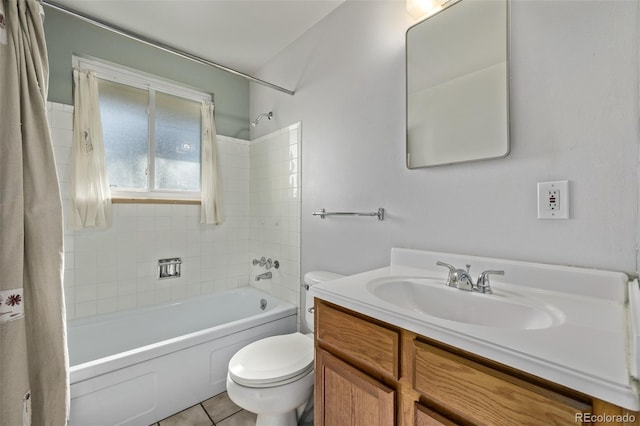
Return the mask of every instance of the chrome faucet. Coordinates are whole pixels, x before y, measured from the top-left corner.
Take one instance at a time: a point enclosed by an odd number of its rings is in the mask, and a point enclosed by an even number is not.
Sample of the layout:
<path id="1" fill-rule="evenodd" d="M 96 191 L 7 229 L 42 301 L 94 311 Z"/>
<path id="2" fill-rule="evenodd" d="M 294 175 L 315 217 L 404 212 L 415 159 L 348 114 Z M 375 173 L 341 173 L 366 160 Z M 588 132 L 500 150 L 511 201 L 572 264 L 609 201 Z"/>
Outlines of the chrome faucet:
<path id="1" fill-rule="evenodd" d="M 472 283 L 468 270 L 458 269 L 451 265 L 437 260 L 437 265 L 446 267 L 449 269 L 449 273 L 448 278 L 446 284 L 447 286 L 459 288 L 460 286 L 459 284 L 462 280 L 463 284 L 461 285 L 465 286 Z M 467 264 L 468 268 L 471 266 Z"/>
<path id="2" fill-rule="evenodd" d="M 471 266 L 472 265 L 466 264 L 466 270 L 456 268 L 449 264 L 437 260 L 437 265 L 447 267 L 449 270 L 449 274 L 447 280 L 446 285 L 467 291 L 476 291 L 481 293 L 490 294 L 492 293 L 489 277 L 491 275 L 504 275 L 504 271 L 494 270 L 488 270 L 481 273 L 475 285 L 469 271 Z"/>
<path id="3" fill-rule="evenodd" d="M 262 279 L 271 279 L 272 277 L 272 272 L 270 271 L 266 271 L 268 272 L 265 272 L 256 276 L 255 279 L 256 281 L 260 281 Z"/>
<path id="4" fill-rule="evenodd" d="M 277 269 L 280 267 L 280 263 L 278 260 L 274 260 L 271 258 L 267 259 L 264 255 L 261 259 L 254 259 L 253 258 L 252 263 L 254 266 L 259 265 L 260 267 L 264 267 L 268 270 L 274 267 Z"/>
<path id="5" fill-rule="evenodd" d="M 474 289 L 476 291 L 487 294 L 491 294 L 492 292 L 489 279 L 489 275 L 504 275 L 504 271 L 500 270 L 489 270 L 482 272 L 478 278 L 477 283 Z"/>

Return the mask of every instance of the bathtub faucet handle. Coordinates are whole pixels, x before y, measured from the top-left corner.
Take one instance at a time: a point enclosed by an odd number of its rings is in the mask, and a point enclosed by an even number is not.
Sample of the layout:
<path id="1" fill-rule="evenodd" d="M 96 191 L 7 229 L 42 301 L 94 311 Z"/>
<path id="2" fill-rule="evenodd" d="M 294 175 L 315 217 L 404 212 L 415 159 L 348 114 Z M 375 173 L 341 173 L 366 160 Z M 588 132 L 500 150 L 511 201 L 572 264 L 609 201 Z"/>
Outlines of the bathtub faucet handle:
<path id="1" fill-rule="evenodd" d="M 260 260 L 256 259 L 252 259 L 252 264 L 255 266 L 259 265 L 260 267 L 264 267 L 268 270 L 272 268 L 278 269 L 280 267 L 280 263 L 278 260 L 274 260 L 271 258 L 267 258 L 263 256 Z"/>
<path id="2" fill-rule="evenodd" d="M 260 267 L 264 267 L 267 263 L 267 261 L 265 257 L 263 255 L 260 260 L 256 259 L 254 259 L 253 258 L 252 263 L 254 266 L 259 265 Z"/>
<path id="3" fill-rule="evenodd" d="M 278 269 L 280 265 L 280 264 L 278 260 L 274 260 L 270 258 L 266 260 L 266 266 L 265 266 L 267 270 L 272 269 L 270 268 L 275 267 L 275 269 Z"/>

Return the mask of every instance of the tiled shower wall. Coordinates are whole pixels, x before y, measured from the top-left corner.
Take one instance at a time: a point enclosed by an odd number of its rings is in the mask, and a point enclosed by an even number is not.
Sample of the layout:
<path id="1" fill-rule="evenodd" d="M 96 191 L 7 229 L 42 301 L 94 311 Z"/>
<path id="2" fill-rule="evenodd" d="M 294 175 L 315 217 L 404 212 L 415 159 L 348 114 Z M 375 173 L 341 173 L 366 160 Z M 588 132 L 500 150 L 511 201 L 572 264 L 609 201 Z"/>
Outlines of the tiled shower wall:
<path id="1" fill-rule="evenodd" d="M 299 280 L 299 174 L 297 170 L 298 142 L 292 145 L 288 135 L 299 132 L 299 127 L 276 132 L 279 149 L 274 149 L 266 136 L 250 145 L 248 141 L 219 136 L 218 147 L 224 186 L 226 221 L 221 225 L 201 225 L 198 205 L 113 204 L 113 226 L 107 230 L 65 230 L 65 292 L 69 319 L 157 304 L 255 283 L 250 259 L 253 252 L 280 260 L 282 265 L 271 281 L 260 281 L 256 287 L 297 304 Z M 69 186 L 73 107 L 49 103 L 49 118 L 66 216 L 69 203 Z M 157 280 L 157 260 L 166 257 L 183 257 L 182 277 L 177 279 Z M 250 214 L 250 176 L 258 176 L 266 182 L 280 181 L 267 195 L 253 185 L 252 195 L 259 198 L 260 210 L 251 205 L 251 210 L 263 212 L 262 207 L 266 205 L 269 215 L 252 218 Z M 250 149 L 255 163 L 250 171 Z M 264 239 L 272 236 L 274 240 L 271 245 Z M 287 232 L 272 232 L 274 227 Z M 270 220 L 262 226 L 263 217 Z M 259 240 L 251 242 L 253 236 Z M 298 220 L 291 220 L 297 214 Z"/>
<path id="2" fill-rule="evenodd" d="M 269 258 L 280 261 L 280 269 L 271 268 L 272 279 L 255 281 L 255 276 L 267 270 L 261 266 L 251 266 L 251 283 L 256 287 L 287 301 L 297 304 L 300 294 L 300 167 L 301 127 L 298 123 L 254 140 L 250 144 L 250 220 L 251 226 L 250 251 L 252 259 Z"/>

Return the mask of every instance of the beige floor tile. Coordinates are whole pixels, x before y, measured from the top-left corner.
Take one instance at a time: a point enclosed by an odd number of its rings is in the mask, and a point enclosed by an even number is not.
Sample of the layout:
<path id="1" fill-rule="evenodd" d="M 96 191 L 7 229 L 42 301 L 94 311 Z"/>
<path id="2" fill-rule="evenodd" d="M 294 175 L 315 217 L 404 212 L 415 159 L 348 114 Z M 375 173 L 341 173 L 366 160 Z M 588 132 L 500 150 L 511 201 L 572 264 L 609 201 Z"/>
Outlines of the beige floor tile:
<path id="1" fill-rule="evenodd" d="M 242 409 L 230 400 L 226 392 L 224 392 L 205 401 L 202 404 L 209 415 L 216 423 L 240 411 Z"/>
<path id="2" fill-rule="evenodd" d="M 256 414 L 243 410 L 227 418 L 216 425 L 219 426 L 256 426 Z"/>
<path id="3" fill-rule="evenodd" d="M 202 407 L 200 405 L 196 405 L 159 422 L 159 426 L 212 426 L 213 424 Z"/>

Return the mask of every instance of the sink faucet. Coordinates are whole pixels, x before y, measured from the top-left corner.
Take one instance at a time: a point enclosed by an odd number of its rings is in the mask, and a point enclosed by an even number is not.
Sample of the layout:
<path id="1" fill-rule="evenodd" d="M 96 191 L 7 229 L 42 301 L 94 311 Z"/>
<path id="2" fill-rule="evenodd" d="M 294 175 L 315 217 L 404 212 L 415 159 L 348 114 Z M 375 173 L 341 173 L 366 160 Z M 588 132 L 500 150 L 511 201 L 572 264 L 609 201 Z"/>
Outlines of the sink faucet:
<path id="1" fill-rule="evenodd" d="M 265 272 L 256 276 L 255 279 L 256 281 L 260 281 L 262 279 L 271 279 L 272 277 L 272 272 L 270 271 L 266 271 L 268 272 Z"/>
<path id="2" fill-rule="evenodd" d="M 469 273 L 470 265 L 466 265 L 468 269 L 459 269 L 449 264 L 439 261 L 438 260 L 437 265 L 446 267 L 449 269 L 449 273 L 446 285 L 457 288 L 467 290 L 471 290 L 473 287 L 473 282 L 471 277 Z"/>
<path id="3" fill-rule="evenodd" d="M 474 290 L 482 293 L 491 294 L 492 291 L 490 286 L 489 275 L 504 275 L 504 271 L 500 270 L 488 270 L 483 272 L 482 272 L 478 278 L 476 285 Z"/>
<path id="4" fill-rule="evenodd" d="M 504 271 L 494 270 L 488 270 L 481 273 L 475 285 L 470 274 L 470 264 L 466 264 L 466 269 L 459 269 L 449 264 L 437 260 L 437 265 L 446 267 L 449 269 L 449 273 L 446 285 L 467 291 L 475 291 L 487 294 L 492 294 L 489 277 L 491 275 L 504 275 Z"/>

